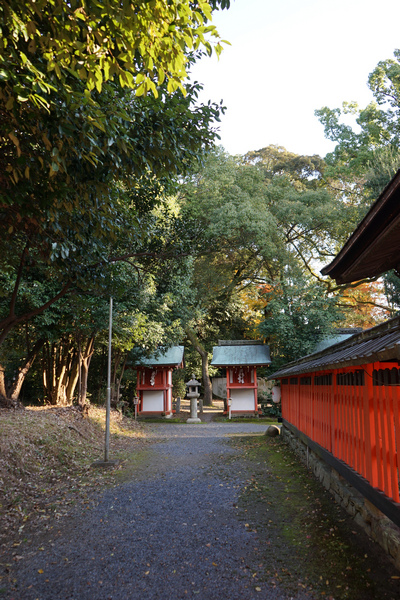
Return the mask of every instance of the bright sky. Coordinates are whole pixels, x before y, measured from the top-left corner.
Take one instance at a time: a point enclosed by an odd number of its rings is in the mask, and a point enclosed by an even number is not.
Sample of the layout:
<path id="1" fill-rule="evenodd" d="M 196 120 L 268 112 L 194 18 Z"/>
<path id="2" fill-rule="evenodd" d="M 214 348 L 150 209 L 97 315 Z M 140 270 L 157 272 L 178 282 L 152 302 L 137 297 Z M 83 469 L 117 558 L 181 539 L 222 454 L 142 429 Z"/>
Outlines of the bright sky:
<path id="1" fill-rule="evenodd" d="M 222 38 L 231 42 L 232 46 L 226 46 L 219 61 L 215 58 L 203 58 L 193 70 L 193 78 L 204 84 L 203 102 L 224 100 L 227 110 L 220 127 L 221 144 L 231 154 L 241 154 L 273 144 L 284 146 L 287 150 L 300 154 L 319 154 L 323 156 L 333 148 L 333 144 L 325 139 L 322 126 L 314 115 L 314 110 L 326 106 L 333 108 L 341 106 L 342 101 L 356 101 L 363 107 L 373 99 L 367 85 L 368 76 L 380 60 L 393 58 L 393 50 L 400 47 L 400 0 L 231 0 L 231 9 L 215 13 L 213 22 L 217 27 Z"/>

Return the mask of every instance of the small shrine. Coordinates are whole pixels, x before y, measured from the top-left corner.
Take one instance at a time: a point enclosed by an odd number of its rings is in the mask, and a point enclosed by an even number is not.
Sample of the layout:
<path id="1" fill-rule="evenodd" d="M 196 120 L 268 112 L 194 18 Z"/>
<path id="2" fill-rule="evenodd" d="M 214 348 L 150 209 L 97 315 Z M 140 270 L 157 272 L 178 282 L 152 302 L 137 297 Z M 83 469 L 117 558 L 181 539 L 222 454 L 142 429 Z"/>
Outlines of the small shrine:
<path id="1" fill-rule="evenodd" d="M 217 346 L 213 347 L 213 354 L 211 365 L 215 367 L 226 368 L 227 388 L 227 410 L 228 414 L 245 415 L 258 414 L 257 387 L 257 367 L 266 366 L 271 362 L 269 346 L 260 341 L 251 341 L 247 340 L 231 341 L 220 340 Z"/>
<path id="2" fill-rule="evenodd" d="M 141 365 L 137 366 L 137 383 L 138 405 L 138 414 L 144 416 L 160 416 L 171 417 L 173 413 L 172 408 L 172 371 L 177 368 L 182 368 L 184 365 L 184 346 L 174 346 L 166 349 L 161 349 L 156 353 L 148 358 L 143 360 Z"/>

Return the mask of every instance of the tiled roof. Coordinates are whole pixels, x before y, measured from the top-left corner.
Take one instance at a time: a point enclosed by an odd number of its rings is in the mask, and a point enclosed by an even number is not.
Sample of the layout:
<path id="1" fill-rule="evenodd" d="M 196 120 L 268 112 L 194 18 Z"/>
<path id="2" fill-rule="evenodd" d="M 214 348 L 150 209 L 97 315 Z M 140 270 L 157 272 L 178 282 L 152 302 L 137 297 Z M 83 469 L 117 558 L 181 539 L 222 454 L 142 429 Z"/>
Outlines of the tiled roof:
<path id="1" fill-rule="evenodd" d="M 354 335 L 349 338 L 322 351 L 311 354 L 284 366 L 269 377 L 271 379 L 319 371 L 335 369 L 381 361 L 400 360 L 400 317 L 396 317 L 378 326 Z"/>
<path id="2" fill-rule="evenodd" d="M 266 366 L 271 362 L 269 346 L 264 344 L 246 344 L 241 341 L 237 344 L 221 345 L 213 347 L 213 355 L 211 363 L 212 366 L 220 367 L 237 366 Z"/>
<path id="3" fill-rule="evenodd" d="M 140 365 L 153 367 L 160 366 L 173 366 L 177 367 L 182 363 L 184 354 L 184 346 L 174 346 L 165 349 L 161 348 L 150 357 L 144 358 L 140 361 Z"/>

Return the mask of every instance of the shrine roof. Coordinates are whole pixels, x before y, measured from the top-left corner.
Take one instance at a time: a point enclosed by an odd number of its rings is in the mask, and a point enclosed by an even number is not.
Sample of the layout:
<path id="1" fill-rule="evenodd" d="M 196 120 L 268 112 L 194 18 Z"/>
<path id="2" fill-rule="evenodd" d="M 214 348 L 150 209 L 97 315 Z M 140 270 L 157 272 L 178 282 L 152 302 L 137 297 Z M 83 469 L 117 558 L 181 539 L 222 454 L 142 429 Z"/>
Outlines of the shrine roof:
<path id="1" fill-rule="evenodd" d="M 184 354 L 184 346 L 174 346 L 167 348 L 159 348 L 155 353 L 148 357 L 140 359 L 140 366 L 152 367 L 161 366 L 167 366 L 176 367 L 180 366 L 183 362 Z"/>
<path id="2" fill-rule="evenodd" d="M 267 366 L 271 362 L 269 346 L 262 343 L 247 343 L 244 341 L 239 341 L 236 343 L 233 341 L 229 341 L 227 345 L 221 345 L 213 347 L 213 356 L 211 361 L 211 365 L 217 367 L 242 366 Z"/>
<path id="3" fill-rule="evenodd" d="M 321 371 L 362 365 L 374 362 L 383 362 L 400 361 L 400 317 L 395 317 L 382 324 L 356 334 L 343 341 L 318 352 L 306 356 L 296 361 L 289 363 L 271 375 L 268 379 L 273 379 Z"/>

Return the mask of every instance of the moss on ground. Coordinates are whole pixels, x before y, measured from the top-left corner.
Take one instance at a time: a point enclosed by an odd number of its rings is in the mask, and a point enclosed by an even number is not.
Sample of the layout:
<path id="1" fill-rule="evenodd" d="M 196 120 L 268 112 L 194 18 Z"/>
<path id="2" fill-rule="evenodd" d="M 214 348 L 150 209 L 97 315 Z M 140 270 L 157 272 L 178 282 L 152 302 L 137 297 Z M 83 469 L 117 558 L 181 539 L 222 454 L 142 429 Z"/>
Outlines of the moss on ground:
<path id="1" fill-rule="evenodd" d="M 333 498 L 305 467 L 281 438 L 270 438 L 266 436 L 234 438 L 231 442 L 243 450 L 251 476 L 240 501 L 241 514 L 250 531 L 256 531 L 260 542 L 257 550 L 258 578 L 262 574 L 273 585 L 281 586 L 294 595 L 299 589 L 308 590 L 313 598 L 326 598 L 333 600 L 396 600 L 400 597 L 400 574 L 389 561 L 382 549 L 365 534 L 342 508 L 334 502 Z"/>

